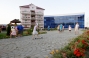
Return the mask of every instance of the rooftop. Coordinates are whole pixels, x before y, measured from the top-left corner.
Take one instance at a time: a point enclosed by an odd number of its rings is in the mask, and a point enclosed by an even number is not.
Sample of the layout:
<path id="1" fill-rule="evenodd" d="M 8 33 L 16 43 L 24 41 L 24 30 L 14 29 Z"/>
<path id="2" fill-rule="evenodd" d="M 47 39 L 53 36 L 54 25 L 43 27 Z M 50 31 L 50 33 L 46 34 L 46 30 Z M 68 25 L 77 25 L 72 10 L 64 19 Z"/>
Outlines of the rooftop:
<path id="1" fill-rule="evenodd" d="M 32 4 L 21 6 L 19 7 L 26 8 L 31 8 L 28 6 L 33 5 L 35 4 L 30 3 Z M 36 6 L 37 9 L 39 9 L 46 10 L 40 7 Z"/>

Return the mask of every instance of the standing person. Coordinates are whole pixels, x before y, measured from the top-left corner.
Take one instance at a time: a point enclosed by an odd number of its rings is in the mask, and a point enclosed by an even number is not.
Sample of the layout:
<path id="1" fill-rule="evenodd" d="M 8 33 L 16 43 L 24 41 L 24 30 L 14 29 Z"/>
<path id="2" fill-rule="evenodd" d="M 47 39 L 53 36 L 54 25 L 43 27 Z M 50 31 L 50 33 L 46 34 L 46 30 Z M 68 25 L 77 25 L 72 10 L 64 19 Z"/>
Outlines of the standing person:
<path id="1" fill-rule="evenodd" d="M 17 24 L 16 26 L 15 24 L 16 35 L 17 37 L 18 33 Z"/>
<path id="2" fill-rule="evenodd" d="M 79 28 L 79 24 L 77 23 L 76 22 L 75 29 L 75 34 L 79 34 L 79 30 L 78 32 Z"/>
<path id="3" fill-rule="evenodd" d="M 48 26 L 48 31 L 50 31 L 50 26 Z"/>
<path id="4" fill-rule="evenodd" d="M 23 34 L 23 26 L 21 24 L 17 26 L 18 32 L 18 36 L 20 36 L 20 38 Z"/>
<path id="5" fill-rule="evenodd" d="M 57 29 L 59 32 L 59 26 L 58 24 Z"/>
<path id="6" fill-rule="evenodd" d="M 68 30 L 71 32 L 71 26 L 69 24 Z"/>
<path id="7" fill-rule="evenodd" d="M 14 26 L 12 26 L 10 34 L 10 38 L 12 38 L 13 35 L 16 39 L 16 30 Z"/>
<path id="8" fill-rule="evenodd" d="M 32 34 L 33 34 L 33 39 L 39 38 L 38 37 L 39 37 L 38 34 L 37 30 L 38 26 L 39 25 L 35 24 Z M 35 38 L 35 34 L 37 37 L 36 38 Z M 41 36 L 41 38 L 42 38 L 42 37 Z"/>
<path id="9" fill-rule="evenodd" d="M 63 32 L 64 30 L 64 25 L 63 27 Z"/>
<path id="10" fill-rule="evenodd" d="M 63 25 L 61 23 L 60 27 L 60 31 L 62 31 Z"/>

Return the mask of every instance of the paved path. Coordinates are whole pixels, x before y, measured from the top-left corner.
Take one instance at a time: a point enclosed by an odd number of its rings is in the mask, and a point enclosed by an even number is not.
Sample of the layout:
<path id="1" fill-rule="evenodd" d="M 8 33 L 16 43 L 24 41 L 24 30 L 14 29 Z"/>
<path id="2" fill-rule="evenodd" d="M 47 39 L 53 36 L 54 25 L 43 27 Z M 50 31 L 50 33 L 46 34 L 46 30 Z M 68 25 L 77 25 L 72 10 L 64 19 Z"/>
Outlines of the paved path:
<path id="1" fill-rule="evenodd" d="M 45 57 L 50 56 L 50 51 L 54 49 L 57 49 L 63 47 L 67 42 L 68 44 L 69 40 L 77 36 L 79 36 L 74 34 L 74 29 L 70 34 L 68 30 L 63 31 L 65 32 L 60 33 L 57 31 L 48 31 L 47 34 L 42 34 L 39 36 L 43 36 L 43 39 L 40 39 L 32 40 L 32 36 L 26 36 L 19 38 L 15 39 L 17 38 L 9 39 L 4 39 L 0 40 L 0 57 L 3 58 L 24 58 L 28 56 L 30 56 L 32 58 L 47 58 Z M 83 31 L 80 31 L 80 35 L 82 32 Z"/>

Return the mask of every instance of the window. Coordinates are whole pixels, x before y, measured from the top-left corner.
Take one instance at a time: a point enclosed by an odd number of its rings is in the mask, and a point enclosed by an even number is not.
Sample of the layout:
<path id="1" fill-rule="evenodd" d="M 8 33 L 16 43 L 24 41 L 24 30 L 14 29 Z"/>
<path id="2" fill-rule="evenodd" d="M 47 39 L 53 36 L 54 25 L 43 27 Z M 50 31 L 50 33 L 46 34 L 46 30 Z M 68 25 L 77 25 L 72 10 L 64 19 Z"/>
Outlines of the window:
<path id="1" fill-rule="evenodd" d="M 29 16 L 28 18 L 30 18 Z"/>
<path id="2" fill-rule="evenodd" d="M 24 26 L 27 27 L 27 25 Z"/>
<path id="3" fill-rule="evenodd" d="M 27 21 L 26 19 L 25 21 Z"/>
<path id="4" fill-rule="evenodd" d="M 46 21 L 46 19 L 43 20 Z"/>

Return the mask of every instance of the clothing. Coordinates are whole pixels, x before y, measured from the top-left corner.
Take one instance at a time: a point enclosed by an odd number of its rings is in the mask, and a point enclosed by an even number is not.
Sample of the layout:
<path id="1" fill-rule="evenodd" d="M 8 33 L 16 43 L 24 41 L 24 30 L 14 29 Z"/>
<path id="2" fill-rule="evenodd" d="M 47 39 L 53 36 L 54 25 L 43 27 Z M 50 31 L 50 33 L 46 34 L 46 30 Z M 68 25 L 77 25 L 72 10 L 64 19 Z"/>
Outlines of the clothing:
<path id="1" fill-rule="evenodd" d="M 18 33 L 19 34 L 23 34 L 23 30 L 19 30 Z"/>
<path id="2" fill-rule="evenodd" d="M 23 26 L 22 25 L 18 25 L 17 28 L 19 30 L 23 30 Z"/>
<path id="3" fill-rule="evenodd" d="M 58 25 L 57 30 L 59 30 L 59 26 Z"/>
<path id="4" fill-rule="evenodd" d="M 61 23 L 60 27 L 60 31 L 62 31 L 62 27 L 63 27 Z"/>
<path id="5" fill-rule="evenodd" d="M 11 29 L 11 35 L 16 35 L 16 30 L 15 29 Z"/>
<path id="6" fill-rule="evenodd" d="M 69 30 L 71 30 L 71 27 L 69 25 Z"/>
<path id="7" fill-rule="evenodd" d="M 39 33 L 36 31 L 37 27 L 37 25 L 35 25 L 32 33 L 34 35 Z"/>
<path id="8" fill-rule="evenodd" d="M 69 31 L 71 31 L 70 29 Z"/>
<path id="9" fill-rule="evenodd" d="M 23 26 L 22 25 L 18 25 L 17 27 L 18 31 L 18 35 L 19 34 L 23 35 Z"/>
<path id="10" fill-rule="evenodd" d="M 75 31 L 78 31 L 79 27 L 79 25 L 77 23 L 75 26 Z"/>
<path id="11" fill-rule="evenodd" d="M 50 26 L 48 26 L 48 30 L 50 30 Z"/>

